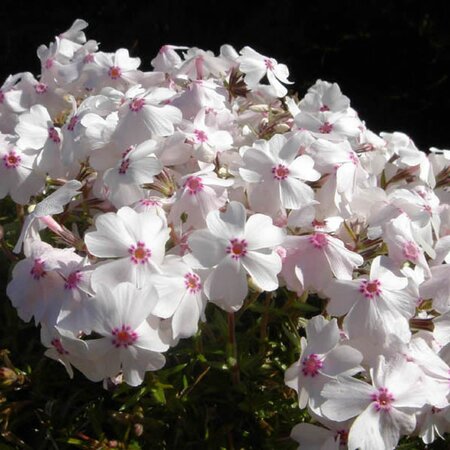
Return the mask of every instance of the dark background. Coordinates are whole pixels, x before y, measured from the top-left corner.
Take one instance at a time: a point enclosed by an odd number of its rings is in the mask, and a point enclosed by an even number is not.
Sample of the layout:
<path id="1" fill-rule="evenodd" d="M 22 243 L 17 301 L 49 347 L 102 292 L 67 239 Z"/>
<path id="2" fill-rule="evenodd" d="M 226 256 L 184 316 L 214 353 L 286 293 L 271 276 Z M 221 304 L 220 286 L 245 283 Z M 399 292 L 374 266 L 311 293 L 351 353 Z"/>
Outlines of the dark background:
<path id="1" fill-rule="evenodd" d="M 230 43 L 238 50 L 247 45 L 288 65 L 297 91 L 302 95 L 317 78 L 337 82 L 372 131 L 405 131 L 423 151 L 431 146 L 450 148 L 449 121 L 450 13 L 447 1 L 400 0 L 396 1 L 367 0 L 355 1 L 302 1 L 263 0 L 252 2 L 159 0 L 155 1 L 44 1 L 2 0 L 0 6 L 0 79 L 4 79 L 8 74 L 27 70 L 37 74 L 39 69 L 36 48 L 43 43 L 48 45 L 54 35 L 67 29 L 76 17 L 89 21 L 87 36 L 100 42 L 102 51 L 113 51 L 120 47 L 129 48 L 133 56 L 140 56 L 143 62 L 141 68 L 150 70 L 150 61 L 162 45 L 167 43 L 194 46 L 217 53 L 221 44 Z"/>

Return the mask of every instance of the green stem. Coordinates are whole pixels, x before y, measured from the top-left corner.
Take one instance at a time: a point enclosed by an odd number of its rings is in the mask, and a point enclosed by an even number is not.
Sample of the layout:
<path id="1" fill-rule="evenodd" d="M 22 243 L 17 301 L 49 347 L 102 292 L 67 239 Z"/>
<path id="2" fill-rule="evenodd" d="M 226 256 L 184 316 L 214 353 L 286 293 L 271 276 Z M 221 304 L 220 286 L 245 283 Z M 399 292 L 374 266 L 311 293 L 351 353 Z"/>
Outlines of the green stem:
<path id="1" fill-rule="evenodd" d="M 234 385 L 238 385 L 240 382 L 240 373 L 237 356 L 237 350 L 235 330 L 235 317 L 233 312 L 229 312 L 227 315 L 228 327 L 228 363 L 231 367 L 232 375 L 232 380 Z"/>

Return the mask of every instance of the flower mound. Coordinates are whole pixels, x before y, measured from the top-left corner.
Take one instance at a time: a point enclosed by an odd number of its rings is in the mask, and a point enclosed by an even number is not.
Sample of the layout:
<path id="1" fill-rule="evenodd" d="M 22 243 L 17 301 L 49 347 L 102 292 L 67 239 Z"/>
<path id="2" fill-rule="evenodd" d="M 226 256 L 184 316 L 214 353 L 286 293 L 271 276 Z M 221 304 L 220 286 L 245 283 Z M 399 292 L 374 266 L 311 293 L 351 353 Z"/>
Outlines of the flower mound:
<path id="1" fill-rule="evenodd" d="M 285 370 L 285 383 L 298 393 L 299 408 L 305 408 L 320 426 L 304 423 L 293 428 L 292 437 L 304 448 L 393 449 L 403 435 L 417 434 L 428 444 L 450 429 L 450 334 L 450 210 L 449 206 L 450 150 L 431 149 L 428 155 L 418 150 L 411 139 L 400 132 L 376 134 L 368 129 L 337 84 L 318 80 L 299 101 L 289 94 L 289 68 L 247 46 L 239 52 L 225 44 L 217 55 L 198 49 L 165 45 L 151 62 L 153 71 L 139 70 L 141 60 L 122 48 L 111 54 L 99 50 L 96 41 L 85 39 L 85 21 L 78 20 L 48 46 L 38 47 L 42 73 L 36 78 L 28 72 L 9 76 L 0 89 L 0 199 L 9 195 L 16 204 L 30 206 L 15 251 L 24 255 L 14 268 L 6 291 L 21 318 L 39 325 L 47 356 L 62 363 L 72 378 L 74 366 L 93 382 L 119 378 L 133 386 L 141 384 L 147 371 L 156 371 L 165 365 L 165 351 L 199 332 L 209 302 L 231 316 L 266 291 L 273 298 L 308 298 L 323 309 L 307 323 L 299 360 Z M 44 227 L 58 238 L 51 243 L 42 241 Z"/>

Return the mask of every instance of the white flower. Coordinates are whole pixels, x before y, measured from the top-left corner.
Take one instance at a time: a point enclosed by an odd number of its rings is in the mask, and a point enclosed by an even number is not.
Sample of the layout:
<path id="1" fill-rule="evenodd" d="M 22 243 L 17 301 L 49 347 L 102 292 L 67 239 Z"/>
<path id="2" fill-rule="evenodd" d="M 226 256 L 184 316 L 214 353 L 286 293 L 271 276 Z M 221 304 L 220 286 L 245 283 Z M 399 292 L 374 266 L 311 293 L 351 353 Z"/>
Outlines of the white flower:
<path id="1" fill-rule="evenodd" d="M 327 399 L 321 406 L 322 413 L 331 420 L 342 421 L 358 416 L 351 427 L 348 438 L 348 450 L 355 450 L 359 448 L 366 450 L 393 450 L 397 444 L 401 435 L 412 433 L 416 424 L 414 412 L 423 406 L 427 401 L 426 392 L 422 388 L 421 379 L 422 373 L 414 363 L 407 362 L 403 357 L 395 358 L 387 362 L 381 355 L 377 367 L 371 370 L 372 385 L 365 382 L 347 377 L 326 384 L 321 394 Z"/>
<path id="2" fill-rule="evenodd" d="M 281 269 L 281 260 L 274 248 L 282 242 L 284 238 L 283 230 L 273 225 L 270 217 L 260 214 L 255 214 L 246 221 L 246 215 L 244 207 L 239 202 L 230 202 L 225 212 L 215 211 L 209 213 L 206 219 L 208 229 L 196 231 L 189 237 L 188 243 L 194 259 L 201 267 L 214 268 L 206 280 L 204 285 L 206 294 L 209 299 L 227 311 L 235 311 L 239 309 L 248 292 L 246 273 L 250 275 L 257 286 L 263 290 L 272 291 L 278 287 L 277 275 Z"/>
<path id="3" fill-rule="evenodd" d="M 86 233 L 85 240 L 89 252 L 96 256 L 104 258 L 120 258 L 113 261 L 109 261 L 97 266 L 92 278 L 92 282 L 94 286 L 98 283 L 107 284 L 113 286 L 121 282 L 128 281 L 139 287 L 146 283 L 146 277 L 151 273 L 157 272 L 163 260 L 165 252 L 165 244 L 169 237 L 169 231 L 164 220 L 163 220 L 153 212 L 145 212 L 139 213 L 128 207 L 122 207 L 115 213 L 107 213 L 98 217 L 96 221 L 97 231 Z"/>
<path id="4" fill-rule="evenodd" d="M 245 80 L 249 88 L 254 89 L 256 88 L 263 77 L 266 76 L 272 89 L 273 94 L 277 97 L 283 97 L 287 94 L 287 90 L 282 84 L 293 84 L 286 78 L 290 75 L 287 66 L 283 64 L 278 64 L 276 60 L 262 55 L 246 45 L 240 52 L 241 56 L 236 60 L 239 64 L 239 69 L 246 75 Z"/>
<path id="5" fill-rule="evenodd" d="M 369 277 L 352 280 L 334 280 L 324 292 L 331 298 L 326 310 L 333 316 L 341 316 L 346 314 L 343 325 L 346 332 L 350 338 L 356 338 L 364 336 L 369 336 L 377 342 L 382 342 L 389 334 L 394 333 L 405 342 L 409 341 L 411 335 L 409 327 L 409 319 L 413 317 L 417 300 L 406 289 L 409 280 L 397 272 L 390 259 L 380 255 L 374 259 L 372 263 Z"/>
<path id="6" fill-rule="evenodd" d="M 301 337 L 301 354 L 299 360 L 287 369 L 284 382 L 298 393 L 300 408 L 305 408 L 307 404 L 314 410 L 320 407 L 320 403 L 324 400 L 321 394 L 322 389 L 326 383 L 338 376 L 346 375 L 351 376 L 362 370 L 359 365 L 363 358 L 359 351 L 347 345 L 340 344 L 340 332 L 335 318 L 327 322 L 323 316 L 319 315 L 310 320 L 306 328 L 307 339 Z"/>
<path id="7" fill-rule="evenodd" d="M 249 203 L 253 210 L 264 213 L 273 215 L 277 213 L 281 207 L 292 209 L 298 209 L 309 204 L 314 201 L 314 191 L 303 181 L 317 181 L 320 177 L 320 173 L 313 169 L 314 162 L 310 156 L 304 155 L 298 156 L 300 136 L 296 135 L 288 140 L 282 135 L 275 134 L 269 141 L 259 140 L 255 142 L 251 148 L 246 149 L 243 155 L 244 165 L 239 169 L 239 173 L 243 180 L 248 183 Z"/>
<path id="8" fill-rule="evenodd" d="M 165 363 L 165 358 L 160 352 L 166 351 L 169 346 L 163 342 L 158 330 L 159 321 L 150 315 L 158 296 L 151 285 L 140 290 L 129 283 L 121 283 L 113 288 L 102 284 L 96 286 L 96 295 L 89 303 L 89 320 L 88 327 L 103 337 L 99 339 L 93 339 L 85 341 L 88 346 L 91 362 L 97 368 L 95 379 L 92 374 L 85 374 L 96 382 L 104 378 L 116 376 L 122 370 L 125 382 L 133 386 L 139 385 L 143 380 L 146 371 L 160 369 Z"/>
<path id="9" fill-rule="evenodd" d="M 179 257 L 172 255 L 166 257 L 161 274 L 156 274 L 151 276 L 151 283 L 156 289 L 158 296 L 158 300 L 152 314 L 158 317 L 165 318 L 172 318 L 171 324 L 173 339 L 186 338 L 194 335 L 198 328 L 198 323 L 200 318 L 203 314 L 206 303 L 206 299 L 204 295 L 202 281 L 200 275 L 195 271 Z"/>

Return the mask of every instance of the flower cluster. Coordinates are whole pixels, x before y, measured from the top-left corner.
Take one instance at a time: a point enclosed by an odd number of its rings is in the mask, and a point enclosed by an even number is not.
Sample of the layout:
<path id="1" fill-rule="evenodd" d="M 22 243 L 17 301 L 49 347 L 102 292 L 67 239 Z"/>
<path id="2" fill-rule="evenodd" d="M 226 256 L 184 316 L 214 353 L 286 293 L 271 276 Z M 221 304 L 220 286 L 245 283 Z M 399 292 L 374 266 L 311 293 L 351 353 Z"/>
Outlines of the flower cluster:
<path id="1" fill-rule="evenodd" d="M 418 150 L 410 138 L 401 132 L 375 134 L 367 128 L 337 84 L 318 80 L 300 101 L 288 94 L 288 67 L 245 46 L 240 52 L 225 44 L 218 55 L 200 49 L 165 45 L 151 62 L 153 71 L 139 70 L 141 60 L 122 48 L 113 53 L 99 51 L 97 41 L 85 39 L 85 21 L 76 19 L 71 28 L 37 50 L 42 69 L 38 78 L 27 72 L 9 76 L 0 89 L 0 199 L 9 195 L 18 205 L 29 205 L 15 252 L 25 255 L 15 266 L 6 292 L 21 318 L 39 324 L 46 355 L 61 362 L 73 377 L 73 366 L 94 382 L 121 376 L 128 385 L 140 385 L 146 372 L 164 367 L 166 350 L 197 332 L 209 301 L 231 314 L 239 310 L 252 292 L 289 292 L 306 299 L 310 293 L 323 306 L 321 314 L 308 321 L 299 360 L 286 370 L 285 383 L 298 392 L 299 408 L 307 408 L 316 424 L 299 423 L 291 433 L 304 449 L 393 449 L 402 435 L 418 434 L 427 445 L 450 430 L 450 196 L 450 150 L 431 149 L 429 156 Z M 51 245 L 40 238 L 46 227 L 58 238 Z"/>

